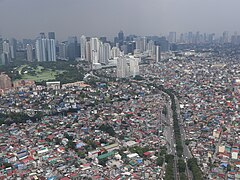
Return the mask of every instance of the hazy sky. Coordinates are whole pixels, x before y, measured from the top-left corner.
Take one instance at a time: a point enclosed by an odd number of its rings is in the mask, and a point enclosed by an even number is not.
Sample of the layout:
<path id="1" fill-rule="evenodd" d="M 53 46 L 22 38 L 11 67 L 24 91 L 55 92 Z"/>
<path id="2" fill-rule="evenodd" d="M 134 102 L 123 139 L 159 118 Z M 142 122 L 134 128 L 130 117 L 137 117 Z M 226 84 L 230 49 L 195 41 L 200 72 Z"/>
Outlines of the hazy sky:
<path id="1" fill-rule="evenodd" d="M 0 0 L 0 33 L 3 37 L 30 38 L 34 38 L 41 32 L 55 31 L 58 39 L 65 39 L 71 35 L 75 35 L 79 36 L 82 34 L 89 36 L 100 36 L 102 35 L 110 37 L 116 35 L 119 30 L 123 30 L 126 34 L 149 35 L 160 35 L 170 31 L 185 32 L 189 31 L 212 32 L 220 33 L 226 30 L 232 32 L 240 30 L 240 22 L 239 24 L 240 13 L 239 9 L 240 5 L 240 0 Z"/>

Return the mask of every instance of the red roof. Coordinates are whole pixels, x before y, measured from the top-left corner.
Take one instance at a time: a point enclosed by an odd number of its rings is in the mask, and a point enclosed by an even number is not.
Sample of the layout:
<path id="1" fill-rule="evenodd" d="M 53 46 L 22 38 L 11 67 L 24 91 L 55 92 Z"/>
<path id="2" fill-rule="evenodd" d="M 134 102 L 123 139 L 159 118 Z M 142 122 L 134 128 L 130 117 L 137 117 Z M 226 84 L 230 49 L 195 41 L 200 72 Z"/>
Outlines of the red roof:
<path id="1" fill-rule="evenodd" d="M 70 180 L 70 178 L 66 177 L 64 177 L 59 180 Z"/>
<path id="2" fill-rule="evenodd" d="M 28 157 L 22 160 L 23 163 L 26 163 L 30 161 L 33 161 L 35 159 L 31 156 Z"/>
<path id="3" fill-rule="evenodd" d="M 148 152 L 144 152 L 145 157 L 146 156 L 148 156 L 152 153 Z"/>

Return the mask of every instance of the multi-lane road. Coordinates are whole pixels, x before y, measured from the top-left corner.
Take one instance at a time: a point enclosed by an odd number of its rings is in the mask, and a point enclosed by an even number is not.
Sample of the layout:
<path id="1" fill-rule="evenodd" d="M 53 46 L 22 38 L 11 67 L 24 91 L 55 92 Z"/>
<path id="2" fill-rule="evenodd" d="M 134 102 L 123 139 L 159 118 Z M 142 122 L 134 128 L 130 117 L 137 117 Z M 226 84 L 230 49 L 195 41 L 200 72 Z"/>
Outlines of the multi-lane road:
<path id="1" fill-rule="evenodd" d="M 167 116 L 165 124 L 166 125 L 164 129 L 164 136 L 165 136 L 168 143 L 168 152 L 173 155 L 174 155 L 174 176 L 176 180 L 180 179 L 179 178 L 179 173 L 177 165 L 178 163 L 178 157 L 176 153 L 176 145 L 174 133 L 173 122 L 173 113 L 171 108 L 171 104 L 170 97 L 165 93 L 164 94 L 170 98 L 167 99 L 169 99 L 168 103 L 166 104 L 167 108 Z M 177 108 L 178 120 L 181 136 L 182 143 L 183 149 L 183 158 L 187 164 L 187 160 L 193 157 L 188 147 L 185 143 L 186 137 L 185 131 L 183 127 L 183 120 L 180 113 L 180 109 L 179 102 L 176 96 L 175 97 L 175 101 Z M 186 164 L 186 174 L 188 179 L 190 180 L 194 179 L 193 178 L 192 174 L 187 165 Z"/>
<path id="2" fill-rule="evenodd" d="M 193 157 L 188 147 L 185 142 L 186 138 L 186 134 L 184 129 L 183 126 L 183 120 L 181 115 L 179 102 L 177 97 L 175 96 L 174 95 L 176 105 L 176 109 L 178 117 L 178 121 L 180 130 L 181 138 L 183 150 L 183 158 L 185 159 L 186 165 L 186 174 L 189 180 L 193 179 L 192 173 L 189 169 L 187 165 L 187 160 Z"/>

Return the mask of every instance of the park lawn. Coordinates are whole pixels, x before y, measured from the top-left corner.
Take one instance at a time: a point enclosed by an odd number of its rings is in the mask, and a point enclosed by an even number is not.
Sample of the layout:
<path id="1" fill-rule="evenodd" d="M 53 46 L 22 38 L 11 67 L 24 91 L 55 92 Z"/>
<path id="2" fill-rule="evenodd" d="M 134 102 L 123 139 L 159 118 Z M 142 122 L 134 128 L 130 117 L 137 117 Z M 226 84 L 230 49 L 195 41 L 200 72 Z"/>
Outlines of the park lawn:
<path id="1" fill-rule="evenodd" d="M 34 76 L 27 74 L 22 75 L 22 78 L 20 79 L 33 80 L 37 82 L 45 81 L 50 80 L 54 80 L 56 75 L 59 73 L 56 71 L 49 70 L 45 70 L 40 73 L 36 73 L 38 74 Z"/>
<path id="2" fill-rule="evenodd" d="M 17 70 L 21 76 L 21 79 L 24 80 L 32 80 L 36 82 L 46 81 L 50 80 L 54 80 L 56 77 L 56 75 L 61 74 L 65 72 L 64 70 L 57 70 L 55 71 L 51 69 L 46 69 L 42 66 L 38 66 L 35 68 L 34 68 L 30 66 L 28 67 L 32 68 L 32 69 L 36 74 L 37 75 L 32 75 L 29 73 L 23 74 L 21 73 L 23 69 L 24 68 L 29 66 L 27 65 L 21 65 L 21 66 L 17 68 Z"/>

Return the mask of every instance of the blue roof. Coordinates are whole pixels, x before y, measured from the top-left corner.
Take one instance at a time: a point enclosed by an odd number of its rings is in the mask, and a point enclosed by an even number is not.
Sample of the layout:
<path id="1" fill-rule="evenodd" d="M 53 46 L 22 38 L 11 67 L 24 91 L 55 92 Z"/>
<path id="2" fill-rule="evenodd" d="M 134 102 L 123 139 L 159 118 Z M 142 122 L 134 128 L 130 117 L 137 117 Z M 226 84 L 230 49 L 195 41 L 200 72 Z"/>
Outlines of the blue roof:
<path id="1" fill-rule="evenodd" d="M 222 163 L 219 165 L 226 168 L 228 165 L 227 163 Z"/>

